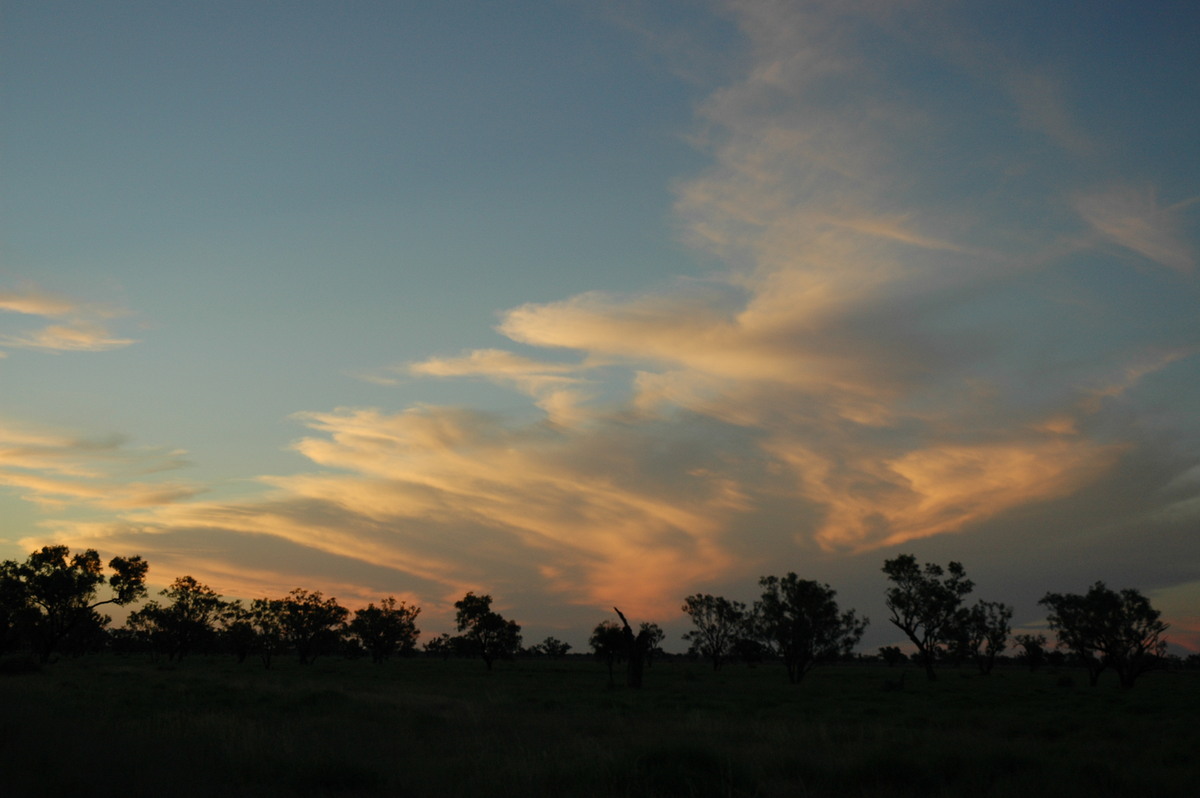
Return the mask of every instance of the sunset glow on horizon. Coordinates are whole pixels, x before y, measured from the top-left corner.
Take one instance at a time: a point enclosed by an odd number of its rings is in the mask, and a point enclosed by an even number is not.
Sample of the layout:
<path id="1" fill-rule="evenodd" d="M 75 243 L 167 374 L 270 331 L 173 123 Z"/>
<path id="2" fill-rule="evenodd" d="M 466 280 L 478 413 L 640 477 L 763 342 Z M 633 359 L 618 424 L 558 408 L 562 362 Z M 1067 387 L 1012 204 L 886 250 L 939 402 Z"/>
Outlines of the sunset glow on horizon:
<path id="1" fill-rule="evenodd" d="M 962 561 L 980 597 L 1014 604 L 1014 627 L 1044 631 L 1044 592 L 1081 592 L 1095 581 L 1142 590 L 1163 611 L 1172 644 L 1200 652 L 1200 160 L 1197 156 L 1200 7 L 1182 2 L 988 5 L 932 2 L 554 2 L 398 4 L 39 4 L 9 4 L 2 37 L 4 215 L 0 271 L 0 559 L 18 559 L 51 542 L 147 558 L 155 587 L 188 573 L 229 597 L 279 596 L 296 587 L 320 590 L 353 607 L 391 595 L 422 607 L 423 640 L 451 627 L 454 601 L 468 591 L 490 593 L 533 643 L 551 633 L 579 647 L 616 604 L 634 620 L 658 620 L 678 644 L 683 597 L 700 591 L 752 602 L 760 575 L 790 572 L 834 586 L 842 604 L 872 619 L 861 648 L 898 642 L 883 610 L 883 560 L 910 551 L 922 561 Z"/>

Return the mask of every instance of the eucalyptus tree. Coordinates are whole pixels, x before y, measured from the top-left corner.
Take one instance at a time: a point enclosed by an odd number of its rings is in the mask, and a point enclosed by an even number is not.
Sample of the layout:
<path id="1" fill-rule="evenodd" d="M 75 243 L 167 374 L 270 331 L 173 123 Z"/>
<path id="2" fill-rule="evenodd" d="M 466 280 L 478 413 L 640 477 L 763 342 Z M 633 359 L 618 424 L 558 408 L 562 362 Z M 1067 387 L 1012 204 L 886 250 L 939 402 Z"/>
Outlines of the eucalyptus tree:
<path id="1" fill-rule="evenodd" d="M 537 644 L 530 649 L 532 653 L 544 655 L 552 659 L 560 659 L 566 656 L 572 647 L 569 643 L 564 642 L 552 636 L 548 636 L 539 644 Z"/>
<path id="2" fill-rule="evenodd" d="M 348 610 L 331 597 L 326 599 L 320 591 L 312 591 L 299 588 L 292 590 L 279 604 L 279 621 L 284 637 L 298 655 L 301 664 L 309 664 L 320 654 L 335 648 L 341 636 Z"/>
<path id="3" fill-rule="evenodd" d="M 169 600 L 165 605 L 153 600 L 129 616 L 126 626 L 147 639 L 153 649 L 163 648 L 172 660 L 181 659 L 215 635 L 215 624 L 222 615 L 225 603 L 215 590 L 190 576 L 178 577 L 168 588 L 160 591 L 160 595 Z"/>
<path id="4" fill-rule="evenodd" d="M 1059 645 L 1072 651 L 1088 669 L 1090 682 L 1094 687 L 1101 672 L 1109 666 L 1116 670 L 1121 687 L 1131 688 L 1139 676 L 1158 664 L 1166 652 L 1166 640 L 1162 637 L 1169 625 L 1160 620 L 1161 613 L 1152 607 L 1149 600 L 1136 589 L 1126 589 L 1116 593 L 1099 580 L 1084 595 L 1048 593 L 1039 603 L 1049 608 L 1048 622 L 1051 629 L 1057 632 Z"/>
<path id="5" fill-rule="evenodd" d="M 765 576 L 760 579 L 760 586 L 765 590 L 754 606 L 753 627 L 760 638 L 784 661 L 790 683 L 798 683 L 816 665 L 848 654 L 859 641 L 868 623 L 866 618 L 859 619 L 854 610 L 841 612 L 835 598 L 836 592 L 829 585 L 798 578 L 795 573 L 788 573 L 785 577 Z"/>
<path id="6" fill-rule="evenodd" d="M 963 629 L 962 636 L 967 644 L 967 651 L 974 659 L 982 674 L 989 674 L 994 667 L 997 656 L 1005 650 L 1011 630 L 1012 607 L 1003 603 L 980 600 L 968 610 L 961 611 Z"/>
<path id="7" fill-rule="evenodd" d="M 1021 657 L 1032 672 L 1037 670 L 1045 660 L 1045 646 L 1048 640 L 1043 634 L 1018 634 L 1013 638 L 1014 646 L 1021 649 Z"/>
<path id="8" fill-rule="evenodd" d="M 112 575 L 106 577 L 98 551 L 90 549 L 72 555 L 68 546 L 45 546 L 32 554 L 23 562 L 6 561 L 0 571 L 0 596 L 10 608 L 4 612 L 6 623 L 18 623 L 43 661 L 48 660 L 70 636 L 92 629 L 102 629 L 108 622 L 108 618 L 99 614 L 97 608 L 104 605 L 126 606 L 145 595 L 145 581 L 148 565 L 141 557 L 114 557 L 107 563 Z M 101 588 L 108 584 L 108 598 L 99 598 Z"/>
<path id="9" fill-rule="evenodd" d="M 746 604 L 709 594 L 694 594 L 685 599 L 682 610 L 692 621 L 694 628 L 681 636 L 690 643 L 689 652 L 710 660 L 714 670 L 718 669 L 731 652 L 737 639 L 745 633 L 748 619 Z"/>
<path id="10" fill-rule="evenodd" d="M 240 625 L 244 619 L 253 635 L 253 645 L 265 667 L 270 669 L 276 656 L 286 650 L 287 637 L 283 622 L 284 601 L 279 599 L 258 598 L 252 601 L 244 617 L 233 622 L 237 625 L 229 629 L 232 633 L 236 628 L 239 632 L 245 630 Z"/>
<path id="11" fill-rule="evenodd" d="M 498 658 L 512 658 L 521 647 L 520 626 L 514 621 L 506 619 L 491 609 L 492 598 L 489 594 L 478 596 L 469 591 L 464 598 L 455 603 L 457 628 L 470 651 L 483 659 L 488 670 L 492 670 L 493 662 Z"/>
<path id="12" fill-rule="evenodd" d="M 651 622 L 640 622 L 638 636 L 644 635 L 645 643 L 644 659 L 647 667 L 652 666 L 653 660 L 663 654 L 662 644 L 665 639 L 665 632 L 658 624 Z"/>
<path id="13" fill-rule="evenodd" d="M 607 666 L 610 686 L 614 683 L 614 668 L 617 663 L 625 658 L 626 650 L 626 642 L 622 625 L 612 620 L 603 620 L 593 630 L 589 638 L 589 644 L 595 658 L 604 662 Z"/>
<path id="14" fill-rule="evenodd" d="M 396 654 L 407 655 L 415 649 L 420 632 L 416 626 L 416 619 L 420 612 L 420 607 L 411 606 L 390 596 L 380 601 L 379 607 L 370 602 L 367 607 L 357 610 L 347 629 L 371 655 L 374 662 L 378 663 Z"/>
<path id="15" fill-rule="evenodd" d="M 960 608 L 965 598 L 973 589 L 974 585 L 967 577 L 961 563 L 951 561 L 946 569 L 932 562 L 920 567 L 913 555 L 901 555 L 893 559 L 886 560 L 882 569 L 893 585 L 887 589 L 885 603 L 891 613 L 890 622 L 902 631 L 917 648 L 917 658 L 924 667 L 928 678 L 932 680 L 937 678 L 933 664 L 944 644 L 956 634 Z"/>

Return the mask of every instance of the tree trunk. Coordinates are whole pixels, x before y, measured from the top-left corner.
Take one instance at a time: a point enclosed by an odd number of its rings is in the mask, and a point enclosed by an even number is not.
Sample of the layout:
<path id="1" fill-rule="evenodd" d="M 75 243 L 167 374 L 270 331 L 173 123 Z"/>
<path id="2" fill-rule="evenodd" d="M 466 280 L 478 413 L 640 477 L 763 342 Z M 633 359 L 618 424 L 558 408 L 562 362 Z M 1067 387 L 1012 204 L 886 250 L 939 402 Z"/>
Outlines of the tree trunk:
<path id="1" fill-rule="evenodd" d="M 928 680 L 933 681 L 937 680 L 937 674 L 936 674 L 933 662 L 934 659 L 932 651 L 921 651 L 920 654 L 926 673 Z"/>
<path id="2" fill-rule="evenodd" d="M 635 636 L 630 625 L 620 610 L 614 607 L 624 626 L 624 637 L 627 655 L 627 687 L 638 689 L 642 688 L 644 666 L 648 650 L 650 646 L 650 637 L 644 629 Z"/>

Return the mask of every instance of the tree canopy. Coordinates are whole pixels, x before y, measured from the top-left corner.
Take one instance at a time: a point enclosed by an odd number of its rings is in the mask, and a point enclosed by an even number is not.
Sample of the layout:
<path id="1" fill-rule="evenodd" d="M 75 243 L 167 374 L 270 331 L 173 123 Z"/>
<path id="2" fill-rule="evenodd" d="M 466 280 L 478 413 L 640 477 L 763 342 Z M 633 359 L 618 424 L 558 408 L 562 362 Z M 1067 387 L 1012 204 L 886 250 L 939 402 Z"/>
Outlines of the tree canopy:
<path id="1" fill-rule="evenodd" d="M 510 658 L 521 648 L 521 627 L 514 621 L 508 620 L 491 609 L 492 597 L 488 595 L 478 596 L 469 591 L 464 598 L 455 603 L 457 629 L 463 636 L 472 652 L 483 659 L 488 670 L 492 670 L 493 662 L 498 658 Z"/>
<path id="2" fill-rule="evenodd" d="M 379 607 L 370 602 L 367 607 L 357 610 L 347 629 L 372 657 L 373 661 L 380 662 L 396 654 L 404 655 L 414 651 L 419 633 L 415 622 L 421 608 L 409 605 L 390 596 L 380 601 Z"/>
<path id="3" fill-rule="evenodd" d="M 790 682 L 797 683 L 818 663 L 835 659 L 850 652 L 860 639 L 868 623 L 867 618 L 859 619 L 853 609 L 842 614 L 835 599 L 836 593 L 829 585 L 800 579 L 793 572 L 784 577 L 766 576 L 759 580 L 764 592 L 754 607 L 754 624 L 759 635 L 768 646 L 784 660 Z"/>
<path id="4" fill-rule="evenodd" d="M 98 551 L 90 549 L 72 555 L 68 546 L 45 546 L 32 553 L 25 562 L 6 561 L 0 571 L 0 594 L 7 606 L 0 614 L 4 618 L 6 636 L 15 636 L 19 631 L 12 626 L 20 626 L 19 632 L 27 637 L 43 661 L 48 660 L 72 634 L 90 628 L 102 628 L 109 620 L 95 611 L 97 607 L 108 604 L 123 606 L 133 602 L 145 595 L 145 581 L 148 565 L 141 557 L 113 557 L 108 564 L 112 574 L 106 578 Z M 107 583 L 111 596 L 99 600 L 99 591 Z"/>
<path id="5" fill-rule="evenodd" d="M 1136 589 L 1126 589 L 1116 593 L 1099 580 L 1084 595 L 1048 593 L 1039 603 L 1049 608 L 1048 623 L 1057 633 L 1059 644 L 1073 652 L 1087 667 L 1091 684 L 1095 686 L 1101 671 L 1108 667 L 1114 668 L 1122 687 L 1131 688 L 1139 676 L 1156 665 L 1166 651 L 1166 641 L 1161 637 L 1169 626 L 1160 620 L 1160 612 L 1152 607 L 1149 600 Z"/>
<path id="6" fill-rule="evenodd" d="M 737 638 L 744 634 L 747 616 L 745 603 L 709 594 L 694 594 L 686 598 L 681 610 L 688 615 L 694 625 L 693 629 L 683 634 L 683 639 L 691 642 L 689 650 L 710 660 L 714 669 L 718 669 L 731 651 Z"/>
<path id="7" fill-rule="evenodd" d="M 967 577 L 961 563 L 951 561 L 946 569 L 934 563 L 928 563 L 921 567 L 913 555 L 902 555 L 886 561 L 882 570 L 893 584 L 886 592 L 886 605 L 891 613 L 890 622 L 902 630 L 917 649 L 917 655 L 931 680 L 936 679 L 934 662 L 940 648 L 953 633 L 959 610 L 965 597 L 973 590 L 974 585 Z"/>
<path id="8" fill-rule="evenodd" d="M 291 591 L 275 608 L 279 613 L 279 625 L 286 640 L 297 653 L 302 664 L 309 664 L 320 654 L 328 651 L 335 647 L 348 611 L 333 598 L 326 599 L 320 591 L 312 591 L 298 588 Z"/>

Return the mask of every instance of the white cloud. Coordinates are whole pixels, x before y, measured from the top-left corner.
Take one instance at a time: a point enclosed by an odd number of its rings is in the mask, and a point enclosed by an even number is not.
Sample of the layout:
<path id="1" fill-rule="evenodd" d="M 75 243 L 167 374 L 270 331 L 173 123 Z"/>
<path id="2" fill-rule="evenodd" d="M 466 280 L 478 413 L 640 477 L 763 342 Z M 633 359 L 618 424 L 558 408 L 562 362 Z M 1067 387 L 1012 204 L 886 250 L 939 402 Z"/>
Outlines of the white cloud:
<path id="1" fill-rule="evenodd" d="M 1195 268 L 1197 257 L 1195 247 L 1186 240 L 1179 227 L 1182 211 L 1195 201 L 1189 201 L 1166 207 L 1161 207 L 1153 190 L 1148 188 L 1137 188 L 1125 185 L 1079 196 L 1075 203 L 1076 209 L 1085 222 L 1106 239 L 1161 265 L 1183 274 L 1190 274 Z"/>

